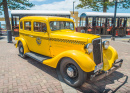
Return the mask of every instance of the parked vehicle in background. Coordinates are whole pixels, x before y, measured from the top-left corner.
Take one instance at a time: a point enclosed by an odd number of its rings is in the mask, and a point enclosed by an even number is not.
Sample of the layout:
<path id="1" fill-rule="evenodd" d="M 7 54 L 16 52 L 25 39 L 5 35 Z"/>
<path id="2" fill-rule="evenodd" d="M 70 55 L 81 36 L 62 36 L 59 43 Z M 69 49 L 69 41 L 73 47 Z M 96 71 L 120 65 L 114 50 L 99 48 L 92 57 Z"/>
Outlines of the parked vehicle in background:
<path id="1" fill-rule="evenodd" d="M 74 23 L 72 19 L 60 17 L 54 17 L 34 16 L 27 16 L 29 17 L 24 17 L 20 19 L 19 26 L 19 37 L 14 38 L 17 40 L 16 47 L 18 47 L 19 53 L 19 55 L 24 59 L 27 55 L 28 56 L 44 64 L 54 68 L 57 68 L 60 72 L 63 78 L 66 83 L 73 87 L 78 87 L 82 85 L 85 81 L 87 78 L 91 80 L 98 80 L 108 75 L 117 69 L 121 67 L 123 60 L 121 60 L 117 62 L 118 56 L 117 52 L 113 47 L 109 45 L 109 41 L 106 41 L 102 42 L 102 40 L 100 36 L 91 34 L 83 33 L 76 32 L 75 29 Z"/>
<path id="2" fill-rule="evenodd" d="M 112 35 L 113 28 L 114 18 L 114 13 L 108 13 L 92 12 L 84 12 L 86 13 L 82 13 L 80 16 L 80 24 L 78 28 L 77 26 L 77 32 L 81 32 L 81 30 L 83 30 L 87 33 L 95 34 L 104 35 Z M 115 28 L 116 34 L 114 35 L 119 36 L 123 36 L 130 35 L 130 31 L 128 27 L 128 20 L 130 20 L 130 13 L 117 13 L 116 19 L 116 23 L 115 27 L 116 26 Z"/>

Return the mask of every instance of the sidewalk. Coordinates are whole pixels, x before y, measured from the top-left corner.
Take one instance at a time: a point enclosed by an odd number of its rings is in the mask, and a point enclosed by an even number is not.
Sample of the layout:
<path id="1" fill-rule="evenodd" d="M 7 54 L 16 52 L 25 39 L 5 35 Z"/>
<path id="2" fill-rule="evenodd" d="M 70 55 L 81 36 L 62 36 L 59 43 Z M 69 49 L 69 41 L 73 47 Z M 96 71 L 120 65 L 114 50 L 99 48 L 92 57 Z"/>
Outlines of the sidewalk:
<path id="1" fill-rule="evenodd" d="M 34 60 L 30 58 L 22 59 L 22 58 L 18 56 L 18 49 L 12 44 L 14 43 L 7 43 L 7 40 L 5 36 L 1 36 L 3 37 L 0 37 L 0 93 L 53 93 L 51 92 L 56 93 L 81 93 L 81 92 L 88 93 L 94 93 L 92 92 L 100 93 L 104 92 L 105 93 L 109 92 L 109 93 L 113 92 L 120 93 L 129 93 L 130 91 L 130 78 L 129 80 L 130 74 L 130 50 L 129 52 L 130 43 L 127 43 L 119 41 L 110 41 L 110 44 L 117 50 L 120 59 L 124 59 L 124 62 L 121 68 L 113 73 L 109 76 L 103 79 L 96 82 L 88 81 L 87 81 L 79 88 L 73 88 L 65 84 L 60 75 L 56 70 L 56 69 L 49 67 Z"/>

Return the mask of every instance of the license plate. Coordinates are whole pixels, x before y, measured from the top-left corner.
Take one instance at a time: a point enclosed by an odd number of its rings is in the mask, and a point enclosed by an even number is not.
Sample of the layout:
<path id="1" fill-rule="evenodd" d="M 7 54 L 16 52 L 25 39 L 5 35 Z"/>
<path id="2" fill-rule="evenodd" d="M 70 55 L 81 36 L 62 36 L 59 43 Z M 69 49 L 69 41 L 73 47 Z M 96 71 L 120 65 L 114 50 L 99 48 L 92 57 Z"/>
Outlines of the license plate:
<path id="1" fill-rule="evenodd" d="M 95 66 L 95 68 L 94 73 L 100 70 L 101 68 L 102 70 L 103 64 L 104 63 L 101 63 Z"/>

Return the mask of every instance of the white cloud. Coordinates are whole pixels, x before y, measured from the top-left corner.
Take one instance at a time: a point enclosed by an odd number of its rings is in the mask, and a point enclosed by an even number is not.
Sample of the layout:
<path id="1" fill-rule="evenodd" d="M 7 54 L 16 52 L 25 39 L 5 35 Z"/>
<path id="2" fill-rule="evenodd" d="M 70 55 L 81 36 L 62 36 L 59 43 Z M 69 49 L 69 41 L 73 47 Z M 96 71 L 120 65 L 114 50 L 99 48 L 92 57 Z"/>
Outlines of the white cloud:
<path id="1" fill-rule="evenodd" d="M 50 4 L 48 4 L 36 5 L 32 8 L 30 9 L 32 9 L 35 10 L 33 9 L 38 10 L 64 10 L 68 11 L 69 9 L 69 11 L 73 9 L 73 0 L 64 0 L 66 1 L 54 2 Z M 80 0 L 75 0 L 76 2 L 75 3 L 75 7 L 79 1 Z"/>
<path id="2" fill-rule="evenodd" d="M 48 4 L 36 5 L 30 9 L 33 10 L 47 10 L 50 11 L 48 10 L 52 11 L 54 10 L 55 11 L 73 11 L 73 1 L 75 1 L 74 6 L 76 6 L 80 3 L 79 0 L 64 0 L 66 1 L 54 2 L 50 4 Z M 87 9 L 77 9 L 79 10 L 75 9 L 75 11 L 84 12 L 83 11 L 85 12 Z M 82 11 L 80 11 L 80 10 L 81 10 Z M 89 11 L 90 11 L 90 10 L 89 9 Z"/>
<path id="3" fill-rule="evenodd" d="M 54 2 L 50 4 L 48 4 L 36 5 L 32 8 L 30 9 L 35 10 L 58 10 L 56 11 L 60 10 L 63 11 L 61 10 L 68 11 L 72 11 L 73 9 L 73 0 L 64 0 L 66 1 Z M 76 6 L 79 2 L 79 0 L 74 0 L 76 1 L 74 5 Z"/>

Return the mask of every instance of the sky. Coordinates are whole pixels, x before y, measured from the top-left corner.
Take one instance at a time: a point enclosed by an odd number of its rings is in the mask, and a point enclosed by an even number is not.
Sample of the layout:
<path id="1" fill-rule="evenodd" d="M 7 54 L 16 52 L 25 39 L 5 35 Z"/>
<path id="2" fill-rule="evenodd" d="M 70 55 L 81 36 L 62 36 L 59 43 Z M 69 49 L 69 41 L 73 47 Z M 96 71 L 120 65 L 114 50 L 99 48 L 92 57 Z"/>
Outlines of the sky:
<path id="1" fill-rule="evenodd" d="M 35 4 L 35 6 L 30 9 L 35 10 L 60 10 L 69 11 L 73 11 L 73 1 L 75 1 L 75 5 L 74 3 L 75 6 L 79 4 L 80 3 L 79 0 L 29 0 L 30 2 Z M 79 15 L 84 12 L 93 12 L 92 9 L 76 9 L 74 10 L 79 12 Z M 130 9 L 119 9 L 118 7 L 117 12 L 120 13 L 130 13 Z M 110 8 L 109 9 L 107 12 L 113 13 L 114 11 L 114 7 Z M 102 12 L 101 10 L 100 12 Z"/>
<path id="2" fill-rule="evenodd" d="M 74 6 L 78 5 L 80 3 L 79 0 L 29 0 L 29 2 L 35 4 L 35 6 L 29 9 L 32 10 L 43 10 L 50 11 L 48 10 L 53 11 L 73 11 L 73 1 L 75 1 L 75 2 Z M 79 12 L 79 17 L 81 13 L 86 12 L 96 12 L 91 10 L 93 9 L 76 9 L 74 10 Z M 130 9 L 119 9 L 118 7 L 117 12 L 118 13 L 130 13 Z M 107 12 L 112 13 L 114 13 L 114 7 L 110 7 L 108 11 L 107 9 Z M 9 10 L 9 16 L 11 16 L 11 12 Z M 0 17 L 4 17 L 4 15 L 0 15 Z M 101 10 L 100 12 L 102 12 Z"/>

